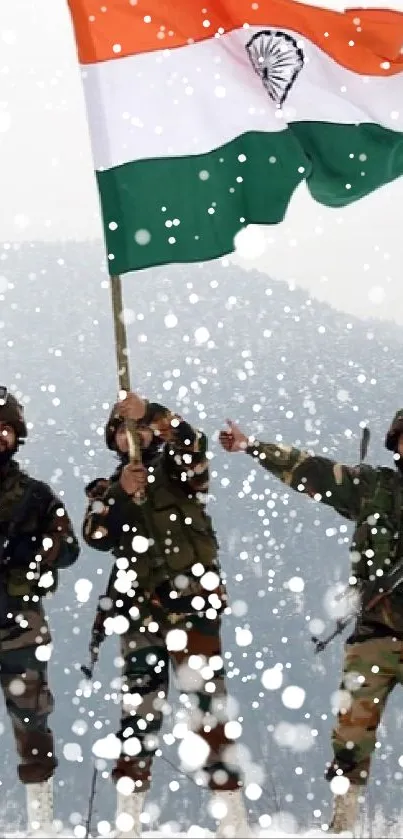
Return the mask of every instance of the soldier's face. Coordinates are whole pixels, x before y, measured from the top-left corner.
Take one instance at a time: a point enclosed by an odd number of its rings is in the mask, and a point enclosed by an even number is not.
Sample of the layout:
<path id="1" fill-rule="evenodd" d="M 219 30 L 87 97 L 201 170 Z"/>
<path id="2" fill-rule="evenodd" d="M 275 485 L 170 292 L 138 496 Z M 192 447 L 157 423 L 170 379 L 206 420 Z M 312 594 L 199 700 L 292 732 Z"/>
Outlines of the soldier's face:
<path id="1" fill-rule="evenodd" d="M 124 424 L 119 426 L 116 432 L 115 440 L 118 451 L 125 455 L 129 450 L 128 440 L 126 428 Z M 144 449 L 148 448 L 153 438 L 153 430 L 145 426 L 138 426 L 137 431 L 140 437 L 141 448 Z"/>
<path id="2" fill-rule="evenodd" d="M 399 436 L 397 444 L 397 451 L 401 459 L 402 457 L 403 459 L 403 434 L 402 432 Z"/>
<path id="3" fill-rule="evenodd" d="M 0 422 L 0 452 L 12 451 L 15 447 L 17 442 L 16 434 L 12 426 L 4 422 Z"/>

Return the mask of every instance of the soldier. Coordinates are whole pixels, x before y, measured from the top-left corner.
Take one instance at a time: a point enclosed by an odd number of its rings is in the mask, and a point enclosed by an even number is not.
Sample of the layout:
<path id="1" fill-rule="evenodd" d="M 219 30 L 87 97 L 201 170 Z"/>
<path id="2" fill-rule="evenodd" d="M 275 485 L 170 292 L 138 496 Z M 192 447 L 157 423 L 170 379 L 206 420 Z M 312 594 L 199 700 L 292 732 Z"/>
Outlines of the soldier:
<path id="1" fill-rule="evenodd" d="M 288 486 L 332 507 L 340 514 L 356 523 L 351 552 L 352 570 L 349 584 L 362 606 L 358 608 L 354 631 L 346 642 L 341 686 L 342 704 L 332 736 L 334 759 L 327 767 L 326 778 L 331 782 L 335 797 L 330 833 L 353 832 L 369 773 L 371 757 L 375 747 L 377 729 L 382 716 L 387 698 L 396 683 L 403 683 L 403 587 L 386 596 L 391 587 L 386 576 L 398 561 L 402 561 L 403 441 L 403 409 L 396 414 L 385 440 L 386 448 L 393 453 L 397 469 L 365 465 L 351 466 L 341 464 L 322 456 L 314 456 L 290 446 L 260 442 L 244 434 L 235 423 L 228 421 L 228 429 L 220 432 L 220 443 L 227 452 L 244 451 Z M 366 607 L 366 592 L 374 589 L 378 591 L 376 606 Z"/>
<path id="2" fill-rule="evenodd" d="M 227 603 L 218 560 L 216 538 L 205 508 L 209 479 L 206 436 L 180 417 L 161 405 L 144 400 L 130 392 L 126 398 L 115 405 L 106 426 L 106 444 L 119 458 L 118 468 L 109 480 L 99 479 L 86 487 L 90 500 L 83 527 L 84 538 L 90 547 L 111 552 L 116 559 L 108 591 L 113 603 L 111 615 L 119 609 L 127 619 L 127 630 L 121 637 L 121 650 L 124 661 L 122 720 L 118 736 L 122 743 L 121 754 L 111 774 L 118 788 L 117 825 L 120 837 L 139 837 L 141 830 L 140 821 L 145 795 L 150 785 L 151 771 L 168 692 L 169 664 L 173 666 L 180 690 L 187 694 L 191 711 L 189 725 L 201 756 L 194 779 L 213 790 L 213 801 L 222 800 L 218 837 L 247 836 L 247 822 L 233 742 L 226 733 L 226 687 L 221 645 L 221 615 Z M 135 420 L 141 441 L 141 465 L 129 462 L 125 419 Z M 136 504 L 137 495 L 146 492 L 146 503 Z"/>
<path id="3" fill-rule="evenodd" d="M 53 698 L 48 686 L 47 669 L 51 639 L 42 604 L 42 598 L 48 591 L 57 589 L 57 569 L 70 566 L 78 558 L 79 548 L 65 508 L 48 485 L 29 476 L 21 470 L 14 456 L 28 435 L 21 405 L 4 387 L 0 387 L 0 681 L 12 725 L 19 759 L 18 774 L 27 791 L 28 831 L 51 832 L 53 817 L 53 775 L 57 764 L 52 733 L 48 726 L 48 717 L 53 709 Z"/>

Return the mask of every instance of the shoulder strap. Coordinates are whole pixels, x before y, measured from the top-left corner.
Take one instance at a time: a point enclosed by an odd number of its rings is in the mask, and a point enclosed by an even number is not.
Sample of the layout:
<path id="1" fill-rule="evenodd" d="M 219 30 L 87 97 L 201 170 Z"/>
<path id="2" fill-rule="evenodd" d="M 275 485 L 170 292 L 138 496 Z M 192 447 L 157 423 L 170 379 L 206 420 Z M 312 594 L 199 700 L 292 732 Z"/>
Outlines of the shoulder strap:
<path id="1" fill-rule="evenodd" d="M 27 513 L 36 488 L 34 481 L 29 481 L 24 492 L 22 497 L 15 506 L 7 529 L 7 533 L 0 546 L 0 562 L 2 561 L 3 555 L 6 547 L 10 542 L 14 536 L 18 527 L 23 521 Z"/>
<path id="2" fill-rule="evenodd" d="M 401 552 L 401 549 L 403 536 L 402 531 L 402 480 L 400 474 L 396 471 L 394 478 L 394 506 L 396 525 L 397 530 L 396 535 L 396 553 L 398 557 Z"/>
<path id="3" fill-rule="evenodd" d="M 357 476 L 359 480 L 359 486 L 360 508 L 362 509 L 370 498 L 372 498 L 375 491 L 380 482 L 378 470 L 362 462 L 357 466 L 355 467 Z"/>
<path id="4" fill-rule="evenodd" d="M 34 480 L 30 480 L 20 501 L 15 505 L 12 516 L 10 520 L 7 534 L 8 542 L 13 537 L 19 525 L 24 521 L 36 489 L 36 483 Z"/>
<path id="5" fill-rule="evenodd" d="M 393 470 L 388 467 L 379 466 L 376 471 L 377 473 L 377 485 L 388 492 L 393 495 L 394 505 L 397 520 L 400 521 L 401 513 L 400 509 L 401 497 L 401 478 L 397 470 Z"/>
<path id="6" fill-rule="evenodd" d="M 378 467 L 377 473 L 378 475 L 378 484 L 392 495 L 393 524 L 395 528 L 394 540 L 395 544 L 395 557 L 399 556 L 403 538 L 402 529 L 402 504 L 403 500 L 402 487 L 402 478 L 397 470 L 393 470 L 387 467 Z"/>

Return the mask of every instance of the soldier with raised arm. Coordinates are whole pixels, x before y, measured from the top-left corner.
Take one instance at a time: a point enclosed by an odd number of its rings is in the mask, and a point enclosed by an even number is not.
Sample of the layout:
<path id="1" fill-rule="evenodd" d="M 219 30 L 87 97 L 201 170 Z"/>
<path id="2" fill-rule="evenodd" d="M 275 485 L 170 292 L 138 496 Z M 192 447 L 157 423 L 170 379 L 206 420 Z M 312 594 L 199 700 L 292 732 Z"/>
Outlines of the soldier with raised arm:
<path id="1" fill-rule="evenodd" d="M 227 421 L 228 427 L 220 433 L 221 446 L 228 452 L 244 452 L 292 489 L 334 508 L 337 513 L 356 523 L 351 549 L 351 567 L 350 587 L 358 596 L 361 607 L 357 609 L 355 627 L 345 646 L 342 681 L 343 701 L 332 736 L 334 757 L 326 772 L 328 781 L 342 775 L 347 783 L 339 785 L 341 794 L 335 795 L 332 821 L 329 828 L 333 834 L 353 830 L 369 775 L 371 757 L 375 747 L 377 729 L 382 717 L 388 696 L 397 683 L 403 684 L 403 577 L 396 573 L 403 564 L 403 522 L 402 515 L 403 493 L 403 409 L 395 415 L 385 439 L 386 448 L 393 453 L 396 468 L 374 467 L 361 463 L 355 466 L 346 465 L 322 456 L 315 456 L 291 446 L 262 442 L 246 435 L 233 421 Z M 368 603 L 367 590 L 379 592 Z"/>

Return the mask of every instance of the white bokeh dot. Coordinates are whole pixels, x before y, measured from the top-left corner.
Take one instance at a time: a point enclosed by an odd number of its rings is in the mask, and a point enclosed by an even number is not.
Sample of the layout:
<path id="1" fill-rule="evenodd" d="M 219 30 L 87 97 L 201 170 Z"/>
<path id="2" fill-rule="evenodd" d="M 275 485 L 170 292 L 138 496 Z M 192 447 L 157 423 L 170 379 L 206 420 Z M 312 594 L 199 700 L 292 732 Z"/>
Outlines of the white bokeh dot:
<path id="1" fill-rule="evenodd" d="M 205 343 L 209 340 L 210 336 L 210 334 L 207 328 L 205 327 L 199 327 L 195 330 L 194 335 L 195 341 L 197 345 L 200 345 Z"/>
<path id="2" fill-rule="evenodd" d="M 132 540 L 132 548 L 135 553 L 141 554 L 147 552 L 149 547 L 149 541 L 146 537 L 139 535 L 135 535 Z"/>
<path id="3" fill-rule="evenodd" d="M 164 318 L 164 321 L 166 328 L 174 328 L 178 323 L 178 318 L 173 313 L 169 313 L 171 314 L 167 314 Z"/>
<path id="4" fill-rule="evenodd" d="M 282 694 L 282 701 L 285 707 L 292 709 L 297 709 L 301 708 L 305 700 L 305 696 L 306 694 L 304 689 L 294 685 L 292 685 L 285 688 Z"/>
<path id="5" fill-rule="evenodd" d="M 180 651 L 185 649 L 187 645 L 187 640 L 188 640 L 186 631 L 181 629 L 173 629 L 168 632 L 166 638 L 166 646 L 169 651 Z"/>
<path id="6" fill-rule="evenodd" d="M 340 776 L 335 776 L 330 782 L 330 788 L 333 795 L 345 795 L 350 787 L 350 781 L 346 776 L 342 775 Z"/>
<path id="7" fill-rule="evenodd" d="M 304 581 L 301 577 L 295 576 L 288 581 L 288 589 L 294 593 L 302 593 L 304 590 L 305 585 Z"/>
<path id="8" fill-rule="evenodd" d="M 266 690 L 275 690 L 279 689 L 282 685 L 283 681 L 283 675 L 282 670 L 278 667 L 272 667 L 274 668 L 269 668 L 264 671 L 261 677 L 261 682 L 263 686 Z"/>
<path id="9" fill-rule="evenodd" d="M 140 229 L 135 233 L 134 238 L 135 240 L 138 245 L 143 246 L 148 245 L 151 240 L 151 235 L 149 231 L 144 229 Z"/>

